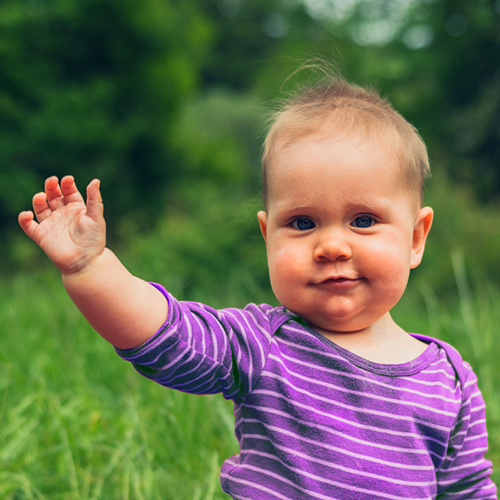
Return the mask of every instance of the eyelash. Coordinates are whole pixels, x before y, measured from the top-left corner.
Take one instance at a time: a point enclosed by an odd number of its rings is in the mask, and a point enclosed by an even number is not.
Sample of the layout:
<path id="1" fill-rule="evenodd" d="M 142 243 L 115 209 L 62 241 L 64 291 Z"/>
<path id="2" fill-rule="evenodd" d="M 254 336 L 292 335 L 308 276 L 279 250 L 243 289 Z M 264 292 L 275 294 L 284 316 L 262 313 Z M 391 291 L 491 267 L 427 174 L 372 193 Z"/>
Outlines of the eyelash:
<path id="1" fill-rule="evenodd" d="M 351 224 L 351 226 L 361 229 L 366 229 L 374 226 L 378 222 L 372 215 L 366 214 L 362 214 L 355 217 Z M 306 231 L 315 228 L 316 224 L 310 218 L 306 217 L 299 217 L 291 222 L 292 227 L 300 231 Z M 370 219 L 370 225 L 358 225 L 355 223 L 361 219 Z M 300 221 L 308 221 L 309 225 L 306 224 L 307 227 L 300 227 Z"/>
<path id="2" fill-rule="evenodd" d="M 351 224 L 353 227 L 364 229 L 372 227 L 378 222 L 374 217 L 368 214 L 362 214 L 357 216 L 356 216 Z M 370 225 L 366 226 L 361 225 L 361 226 L 356 225 L 355 222 L 360 219 L 370 219 L 371 222 Z"/>
<path id="3" fill-rule="evenodd" d="M 368 214 L 361 214 L 354 218 L 353 222 L 350 224 L 354 227 L 362 229 L 366 229 L 374 226 L 378 221 L 372 216 Z M 316 226 L 310 218 L 306 217 L 299 217 L 291 222 L 292 227 L 300 231 L 306 231 L 312 229 Z M 370 225 L 358 225 L 355 223 L 361 219 L 370 219 Z M 307 221 L 311 224 L 305 224 L 309 227 L 300 227 L 300 221 Z"/>
<path id="4" fill-rule="evenodd" d="M 312 229 L 316 226 L 312 220 L 313 219 L 311 219 L 307 217 L 300 217 L 291 221 L 291 226 L 300 231 L 306 231 Z M 312 225 L 311 227 L 303 228 L 299 228 L 299 222 L 302 221 L 309 221 Z"/>

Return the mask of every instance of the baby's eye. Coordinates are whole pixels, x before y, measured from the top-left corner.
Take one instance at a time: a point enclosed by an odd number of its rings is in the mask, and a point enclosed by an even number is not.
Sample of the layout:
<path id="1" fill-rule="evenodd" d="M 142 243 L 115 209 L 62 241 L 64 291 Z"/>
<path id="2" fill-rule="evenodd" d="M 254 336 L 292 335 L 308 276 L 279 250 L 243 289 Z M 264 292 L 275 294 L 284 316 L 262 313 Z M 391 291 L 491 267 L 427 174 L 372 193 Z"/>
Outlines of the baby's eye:
<path id="1" fill-rule="evenodd" d="M 367 228 L 373 226 L 376 222 L 376 221 L 372 216 L 368 215 L 361 215 L 357 217 L 356 217 L 352 223 L 353 226 L 360 228 Z"/>
<path id="2" fill-rule="evenodd" d="M 303 231 L 309 230 L 315 227 L 314 223 L 311 219 L 307 218 L 300 218 L 298 219 L 297 219 L 292 222 L 292 226 L 296 229 Z"/>

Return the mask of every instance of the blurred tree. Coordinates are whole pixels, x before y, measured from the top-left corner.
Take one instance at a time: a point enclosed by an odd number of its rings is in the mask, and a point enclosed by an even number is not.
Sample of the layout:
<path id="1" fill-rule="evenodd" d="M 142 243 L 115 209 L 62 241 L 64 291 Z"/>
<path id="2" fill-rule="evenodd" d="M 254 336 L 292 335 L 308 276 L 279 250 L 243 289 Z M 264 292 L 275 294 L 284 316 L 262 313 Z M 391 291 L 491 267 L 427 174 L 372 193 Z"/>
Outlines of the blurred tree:
<path id="1" fill-rule="evenodd" d="M 200 11 L 209 19 L 214 27 L 215 41 L 213 48 L 207 56 L 202 67 L 201 77 L 205 87 L 221 86 L 240 91 L 251 90 L 265 67 L 275 63 L 276 58 L 289 53 L 288 43 L 298 30 L 304 30 L 308 24 L 315 23 L 307 14 L 303 4 L 296 0 L 206 0 L 199 3 Z"/>
<path id="2" fill-rule="evenodd" d="M 167 207 L 173 213 L 182 212 L 203 222 L 204 214 L 196 214 L 181 199 L 185 192 L 200 190 L 199 198 L 223 200 L 229 191 L 240 199 L 256 199 L 258 182 L 258 118 L 261 102 L 279 94 L 281 85 L 301 61 L 317 55 L 336 61 L 349 79 L 362 83 L 376 82 L 403 115 L 418 127 L 429 147 L 435 169 L 447 170 L 454 178 L 473 184 L 481 200 L 495 199 L 500 191 L 499 147 L 500 123 L 500 51 L 500 4 L 498 0 L 406 0 L 188 0 L 176 3 L 172 0 L 144 0 L 139 7 L 130 0 L 5 0 L 0 7 L 0 231 L 16 226 L 16 212 L 28 207 L 31 194 L 40 189 L 46 175 L 73 173 L 82 187 L 95 175 L 102 179 L 110 230 L 128 226 L 130 231 L 147 228 Z M 294 78 L 284 86 L 285 92 L 294 82 Z"/>
<path id="3" fill-rule="evenodd" d="M 472 185 L 480 201 L 496 201 L 500 193 L 500 2 L 496 0 L 412 0 L 405 2 L 394 0 L 355 0 L 348 2 L 333 0 L 316 1 L 304 0 L 312 16 L 337 35 L 356 44 L 363 53 L 350 67 L 356 79 L 369 83 L 374 79 L 382 90 L 388 91 L 390 99 L 399 111 L 419 128 L 429 146 L 435 166 L 445 169 L 453 179 Z"/>
<path id="4" fill-rule="evenodd" d="M 193 1 L 145 0 L 138 4 L 130 0 L 10 0 L 0 4 L 0 213 L 1 228 L 15 224 L 15 213 L 28 208 L 32 194 L 43 188 L 43 178 L 53 174 L 60 176 L 70 173 L 76 176 L 81 188 L 95 176 L 103 180 L 108 221 L 134 214 L 145 222 L 157 208 L 166 184 L 175 177 L 178 169 L 178 154 L 168 141 L 182 103 L 197 84 L 200 65 L 210 48 L 213 34 L 210 23 L 203 17 Z"/>
<path id="5" fill-rule="evenodd" d="M 439 128 L 435 127 L 433 131 L 443 139 L 443 146 L 448 150 L 440 155 L 447 156 L 446 168 L 455 179 L 472 184 L 481 201 L 491 201 L 498 200 L 500 193 L 500 2 L 491 0 L 474 2 L 445 0 L 436 5 L 433 17 L 436 34 L 435 48 L 440 48 L 441 86 L 441 123 Z"/>

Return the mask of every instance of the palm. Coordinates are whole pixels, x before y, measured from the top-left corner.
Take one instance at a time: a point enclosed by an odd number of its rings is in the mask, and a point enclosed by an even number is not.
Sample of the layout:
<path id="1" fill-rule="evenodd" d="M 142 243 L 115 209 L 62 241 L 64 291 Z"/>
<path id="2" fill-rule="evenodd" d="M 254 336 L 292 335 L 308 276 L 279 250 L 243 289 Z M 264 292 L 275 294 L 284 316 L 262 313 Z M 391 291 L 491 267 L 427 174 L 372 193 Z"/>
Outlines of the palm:
<path id="1" fill-rule="evenodd" d="M 101 254 L 105 246 L 105 224 L 102 214 L 102 207 L 98 187 L 98 182 L 94 181 L 89 186 L 87 192 L 88 198 L 86 206 L 71 177 L 66 177 L 61 182 L 60 188 L 55 177 L 46 180 L 45 193 L 38 193 L 33 200 L 33 208 L 39 223 L 34 222 L 32 212 L 23 212 L 19 218 L 20 224 L 28 236 L 34 240 L 61 271 L 66 275 L 80 270 L 90 263 Z"/>

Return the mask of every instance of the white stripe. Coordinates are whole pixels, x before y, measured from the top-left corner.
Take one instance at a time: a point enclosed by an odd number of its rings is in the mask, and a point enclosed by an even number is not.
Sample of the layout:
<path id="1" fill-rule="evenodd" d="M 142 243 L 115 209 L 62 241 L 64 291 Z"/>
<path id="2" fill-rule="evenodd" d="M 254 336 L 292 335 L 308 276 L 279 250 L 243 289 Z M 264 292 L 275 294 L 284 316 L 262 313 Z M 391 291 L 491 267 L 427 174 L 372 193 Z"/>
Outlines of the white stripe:
<path id="1" fill-rule="evenodd" d="M 475 426 L 479 424 L 483 424 L 482 423 L 486 424 L 486 418 L 484 418 L 479 420 L 478 420 L 470 424 L 469 429 L 470 429 Z"/>
<path id="2" fill-rule="evenodd" d="M 466 415 L 457 421 L 455 425 L 455 429 L 460 424 L 463 422 L 470 420 L 471 416 L 469 413 L 468 415 Z M 462 433 L 466 433 L 468 431 L 464 431 L 456 434 L 454 435 L 458 435 Z"/>
<path id="3" fill-rule="evenodd" d="M 233 500 L 255 500 L 248 497 L 245 497 L 238 495 L 237 496 L 233 496 Z M 234 493 L 231 494 L 234 495 Z"/>
<path id="4" fill-rule="evenodd" d="M 244 484 L 251 487 L 261 491 L 265 491 L 266 493 L 270 493 L 276 497 L 282 500 L 293 500 L 293 498 L 286 497 L 275 491 L 273 491 L 260 484 L 254 483 L 250 481 L 245 481 L 245 479 L 241 479 L 237 477 L 232 476 L 223 473 L 219 476 L 237 483 Z"/>
<path id="5" fill-rule="evenodd" d="M 472 385 L 474 385 L 478 383 L 477 377 L 475 377 L 472 379 L 467 381 L 464 386 L 464 389 Z"/>
<path id="6" fill-rule="evenodd" d="M 247 372 L 249 381 L 252 381 L 253 371 L 253 361 L 252 352 L 249 345 L 246 331 L 232 312 L 227 311 L 228 316 L 232 317 L 238 326 L 238 331 L 243 338 L 246 345 L 247 350 L 248 354 L 248 370 Z M 237 363 L 240 368 L 241 352 L 242 352 L 241 347 L 239 347 L 238 358 Z M 256 340 L 260 347 L 262 352 L 262 348 L 256 338 Z"/>
<path id="7" fill-rule="evenodd" d="M 288 404 L 305 408 L 320 414 L 349 424 L 361 428 L 374 430 L 395 435 L 408 435 L 404 432 L 391 431 L 387 429 L 382 430 L 376 427 L 359 424 L 353 421 L 347 420 L 316 409 L 308 405 L 303 404 L 290 399 L 278 392 L 261 389 L 253 391 L 253 394 L 271 395 L 286 400 Z M 294 386 L 291 387 L 309 396 L 314 399 L 316 399 L 357 412 L 380 415 L 386 417 L 398 420 L 404 420 L 415 424 L 415 419 L 408 417 L 394 415 L 381 412 L 371 411 L 365 410 L 361 408 L 345 405 L 317 395 L 309 394 L 305 391 L 300 391 Z M 442 426 L 435 424 L 431 424 L 427 422 L 420 422 L 431 428 L 448 432 L 450 431 L 449 427 Z"/>
<path id="8" fill-rule="evenodd" d="M 421 372 L 423 374 L 433 374 L 442 373 L 443 375 L 451 380 L 456 381 L 457 377 L 454 369 L 453 371 L 453 375 L 446 370 L 443 369 L 431 370 L 426 369 Z M 451 367 L 450 363 L 447 363 L 448 366 Z"/>
<path id="9" fill-rule="evenodd" d="M 220 336 L 223 340 L 223 347 L 220 356 L 220 360 L 222 364 L 223 362 L 226 357 L 227 351 L 230 350 L 230 345 L 227 334 L 221 323 L 218 322 L 216 323 L 219 328 L 220 332 Z M 215 330 L 214 333 L 217 342 L 217 336 Z M 232 356 L 232 354 L 229 355 Z"/>
<path id="10" fill-rule="evenodd" d="M 176 388 L 177 386 L 181 386 L 186 385 L 186 383 L 174 384 L 177 380 L 185 376 L 184 372 L 179 373 L 177 369 L 172 373 L 166 375 L 168 376 L 158 378 L 157 380 L 162 382 L 160 383 L 170 388 Z M 205 371 L 203 375 L 213 370 L 213 367 L 212 367 Z M 182 364 L 179 368 L 183 368 Z"/>
<path id="11" fill-rule="evenodd" d="M 173 336 L 177 333 L 177 325 L 173 327 L 168 325 L 165 329 L 162 325 L 162 328 L 157 332 L 161 332 L 156 339 L 149 344 L 145 345 L 148 341 L 136 348 L 131 350 L 139 349 L 141 357 L 146 354 L 154 350 L 158 345 L 163 343 L 165 339 L 167 339 Z M 137 355 L 135 354 L 132 356 L 137 357 Z M 124 351 L 130 351 L 128 349 Z M 127 354 L 124 355 L 127 356 Z M 132 359 L 129 360 L 132 361 Z"/>
<path id="12" fill-rule="evenodd" d="M 202 320 L 203 316 L 193 315 L 195 320 L 198 325 L 198 330 L 201 334 L 203 339 L 203 352 L 206 356 L 218 361 L 218 345 L 217 338 L 212 328 L 208 329 L 204 327 Z M 207 352 L 207 345 L 206 340 L 208 340 L 208 334 L 212 339 L 211 346 L 208 347 L 212 347 L 213 351 L 213 355 Z M 225 335 L 222 336 L 225 337 Z"/>
<path id="13" fill-rule="evenodd" d="M 161 341 L 153 342 L 144 347 L 140 346 L 140 352 L 138 357 L 136 353 L 130 358 L 125 358 L 132 362 L 135 362 L 135 358 L 142 357 L 152 351 L 156 348 L 156 343 L 161 344 L 167 339 L 177 334 L 177 326 L 171 330 L 172 331 L 167 330 L 168 333 L 161 333 Z M 162 355 L 164 351 L 162 351 L 152 360 L 147 363 L 152 365 Z M 140 363 L 143 364 L 145 363 Z"/>
<path id="14" fill-rule="evenodd" d="M 475 487 L 470 488 L 465 490 L 462 490 L 459 492 L 461 495 L 466 494 L 472 492 L 476 492 L 480 491 L 481 492 L 485 492 L 485 490 L 490 489 L 496 487 L 494 483 L 490 483 L 489 485 L 481 487 L 481 490 L 479 490 Z M 458 493 L 454 492 L 445 492 L 440 495 L 448 496 L 453 495 L 455 496 Z M 496 496 L 492 497 L 487 497 L 492 499 L 493 500 L 497 500 Z M 487 500 L 487 498 L 481 497 L 485 500 Z"/>
<path id="15" fill-rule="evenodd" d="M 239 393 L 240 393 L 241 390 L 242 389 L 237 386 L 235 391 L 231 393 L 227 394 L 224 395 L 225 399 L 233 399 L 233 395 L 234 396 Z"/>
<path id="16" fill-rule="evenodd" d="M 190 370 L 186 372 L 182 372 L 181 374 L 178 374 L 179 369 L 183 368 L 185 365 L 189 364 L 194 357 L 198 354 L 194 349 L 191 353 L 191 354 L 187 360 L 180 366 L 178 367 L 176 371 L 168 374 L 166 374 L 166 376 L 161 378 L 161 380 L 168 384 L 168 380 L 174 380 L 178 377 L 181 376 L 185 376 L 190 373 L 198 369 L 202 361 L 199 362 L 195 367 Z"/>
<path id="17" fill-rule="evenodd" d="M 441 470 L 439 471 L 443 474 L 447 474 L 454 471 L 461 470 L 469 468 L 474 467 L 484 462 L 484 459 L 481 459 L 477 461 L 469 464 L 466 464 L 446 469 L 447 470 Z M 455 480 L 445 481 L 439 481 L 439 484 L 450 484 L 454 482 L 456 482 L 456 478 Z"/>
<path id="18" fill-rule="evenodd" d="M 192 328 L 190 323 L 188 319 L 189 315 L 185 313 L 182 313 L 181 317 L 181 321 L 183 319 L 185 319 L 185 321 L 187 328 L 188 335 L 187 344 L 191 346 L 192 345 L 192 341 L 194 340 L 192 332 Z"/>
<path id="19" fill-rule="evenodd" d="M 201 353 L 204 354 L 206 353 L 206 343 L 205 332 L 204 330 L 199 323 L 197 316 L 195 315 L 193 311 L 189 311 L 194 319 L 198 324 L 201 329 L 202 333 L 201 338 L 202 344 L 202 348 Z M 189 316 L 191 315 L 185 314 L 184 315 L 185 320 L 189 325 Z M 195 349 L 199 352 L 198 348 Z"/>
<path id="20" fill-rule="evenodd" d="M 411 487 L 425 487 L 435 485 L 435 481 L 417 482 L 394 479 L 368 472 L 365 470 L 357 470 L 353 469 L 317 458 L 309 456 L 296 450 L 282 446 L 274 444 L 275 447 L 284 451 L 285 452 L 328 467 L 341 470 L 348 473 L 356 476 L 367 477 L 388 482 L 393 484 L 404 485 Z M 241 454 L 252 454 L 269 458 L 275 457 L 275 455 L 270 454 L 256 450 L 250 450 L 246 449 L 241 452 Z M 299 469 L 290 466 L 277 458 L 285 467 L 299 471 L 305 475 L 309 475 L 313 478 L 318 478 L 319 481 L 329 482 L 329 479 L 320 479 L 320 477 Z M 254 437 L 260 439 L 266 439 L 259 435 L 249 435 L 250 437 Z M 406 469 L 410 469 L 408 465 Z"/>
<path id="21" fill-rule="evenodd" d="M 481 447 L 473 449 L 466 451 L 460 452 L 458 457 L 456 458 L 460 458 L 466 455 L 467 455 L 478 452 L 486 452 L 488 449 L 487 445 L 486 447 Z M 484 456 L 484 453 L 483 454 Z"/>
<path id="22" fill-rule="evenodd" d="M 300 344 L 294 342 L 288 341 L 280 337 L 273 337 L 280 342 L 285 344 L 298 350 L 307 351 L 312 352 L 317 354 L 328 358 L 346 361 L 344 357 L 340 356 L 340 355 L 314 348 L 307 347 Z M 312 338 L 317 340 L 315 336 L 306 330 L 294 328 L 286 323 L 282 328 L 284 330 L 290 331 L 294 333 L 306 334 Z M 324 344 L 321 345 L 324 346 Z"/>
<path id="23" fill-rule="evenodd" d="M 439 381 L 428 381 L 419 379 L 414 376 L 410 377 L 400 377 L 400 379 L 409 382 L 422 385 L 433 388 L 434 387 L 440 387 L 448 391 L 453 394 L 457 393 L 460 389 L 460 383 L 458 379 L 454 379 L 454 386 L 448 385 Z"/>
<path id="24" fill-rule="evenodd" d="M 155 371 L 164 371 L 166 370 L 178 362 L 179 359 L 183 357 L 186 353 L 186 352 L 191 351 L 191 347 L 190 346 L 186 346 L 186 347 L 174 360 L 167 364 L 163 366 L 156 368 Z M 141 363 L 142 366 L 149 366 L 149 365 L 154 363 L 154 360 L 153 362 Z M 163 350 L 161 354 L 164 354 L 165 350 L 164 352 Z"/>
<path id="25" fill-rule="evenodd" d="M 263 367 L 265 364 L 266 360 L 264 350 L 262 345 L 255 331 L 250 325 L 247 316 L 243 314 L 243 311 L 236 310 L 240 313 L 242 317 L 248 328 L 248 330 L 252 335 L 259 348 L 261 356 L 261 366 Z M 259 330 L 262 331 L 262 328 L 260 328 L 260 325 L 257 325 Z M 270 340 L 268 334 L 266 334 L 266 338 L 267 336 L 269 341 Z M 250 389 L 250 391 L 253 386 L 253 384 L 251 384 Z M 252 380 L 252 377 L 249 377 L 249 380 Z M 249 349 L 249 353 L 251 356 L 251 352 Z M 252 315 L 252 317 L 255 322 L 255 319 Z"/>
<path id="26" fill-rule="evenodd" d="M 212 372 L 217 370 L 221 365 L 212 365 L 210 368 L 197 377 L 186 382 L 178 384 L 173 385 L 169 385 L 169 388 L 181 390 L 180 387 L 187 386 L 188 391 L 191 392 L 204 385 L 209 383 L 213 383 L 214 379 L 217 381 L 221 381 L 229 377 L 229 372 L 222 378 L 218 378 L 215 372 L 209 379 L 205 378 Z M 192 385 L 196 382 L 201 379 L 205 379 L 197 386 Z M 185 374 L 181 374 L 175 378 L 185 377 Z"/>
<path id="27" fill-rule="evenodd" d="M 282 462 L 279 458 L 269 454 L 259 453 L 260 455 L 279 462 L 286 468 L 311 479 L 318 481 L 347 490 L 357 492 L 371 494 L 369 495 L 396 500 L 401 500 L 401 496 L 396 496 L 354 486 L 320 477 L 288 465 Z M 247 464 L 240 464 L 238 468 L 244 468 L 269 475 L 286 483 L 303 492 L 315 497 L 325 499 L 331 500 L 331 498 L 300 487 L 287 479 L 283 477 L 264 469 Z M 411 498 L 407 497 L 406 500 L 433 500 L 429 497 L 425 497 Z"/>
<path id="28" fill-rule="evenodd" d="M 455 369 L 448 358 L 447 354 L 445 349 L 436 344 L 438 348 L 439 355 L 429 366 L 424 369 L 421 373 L 426 375 L 431 374 L 442 374 L 451 381 L 457 381 L 457 374 Z M 444 363 L 446 368 L 436 368 L 443 364 Z"/>
<path id="29" fill-rule="evenodd" d="M 324 443 L 307 438 L 287 430 L 274 426 L 268 425 L 256 419 L 248 419 L 244 418 L 245 422 L 258 423 L 270 430 L 282 433 L 298 440 L 352 457 L 397 468 L 401 468 L 415 470 L 435 470 L 434 465 L 424 466 L 416 466 L 412 464 L 407 464 L 397 463 L 375 458 L 368 455 L 364 455 Z M 244 436 L 253 437 L 257 439 L 264 439 L 272 442 L 270 438 L 264 435 L 242 434 Z M 304 457 L 312 461 L 316 461 L 316 458 L 307 456 L 304 453 Z M 333 468 L 335 466 L 330 462 L 326 462 L 323 464 Z M 273 446 L 284 449 L 285 448 L 273 442 Z M 287 448 L 292 454 L 296 454 L 296 451 Z M 402 452 L 407 450 L 400 449 L 402 450 L 396 450 Z M 416 450 L 410 450 L 415 453 Z M 356 471 L 358 474 L 360 471 Z"/>
<path id="30" fill-rule="evenodd" d="M 488 435 L 487 431 L 482 434 L 470 436 L 465 438 L 464 441 L 470 441 L 481 438 L 489 436 Z M 472 425 L 468 428 L 472 427 Z"/>
<path id="31" fill-rule="evenodd" d="M 400 378 L 411 382 L 428 386 L 440 386 L 454 393 L 459 385 L 455 373 L 455 371 L 445 356 L 438 361 L 445 361 L 451 372 L 452 370 L 453 376 L 444 370 L 424 370 L 420 373 L 441 373 L 445 374 L 447 378 L 456 382 L 455 386 L 451 387 L 438 381 L 426 381 L 411 377 L 404 376 Z M 345 358 L 338 354 L 334 354 L 317 349 L 304 346 L 284 339 L 279 337 L 273 337 L 279 342 L 285 344 L 298 350 L 312 352 L 331 359 L 346 361 Z M 311 333 L 306 330 L 302 330 L 294 328 L 289 325 L 283 325 L 282 329 L 289 330 L 296 333 L 304 333 L 316 339 Z M 429 366 L 433 366 L 438 363 L 435 362 Z M 445 353 L 442 355 L 446 356 Z"/>
<path id="32" fill-rule="evenodd" d="M 468 399 L 464 401 L 464 405 L 472 404 L 472 399 L 477 398 L 475 397 L 482 396 L 478 388 L 477 391 L 470 395 Z"/>
<path id="33" fill-rule="evenodd" d="M 459 403 L 461 399 L 449 399 L 442 395 L 436 394 L 423 393 L 412 389 L 391 385 L 371 378 L 353 374 L 331 368 L 324 367 L 321 365 L 317 365 L 294 358 L 283 353 L 280 353 L 282 357 L 297 364 L 326 372 L 343 376 L 350 379 L 355 379 L 375 385 L 391 389 L 392 390 L 415 394 L 422 397 L 433 398 L 455 404 Z M 279 358 L 271 355 L 270 356 L 279 361 Z"/>
<path id="34" fill-rule="evenodd" d="M 286 371 L 295 377 L 308 382 L 312 384 L 316 384 L 340 392 L 351 394 L 357 394 L 363 397 L 374 400 L 388 402 L 394 404 L 419 408 L 442 415 L 455 418 L 456 416 L 456 412 L 450 412 L 434 408 L 412 401 L 404 401 L 366 393 L 360 391 L 356 391 L 348 389 L 332 384 L 300 375 L 289 370 L 287 366 L 278 358 L 272 355 L 269 356 L 282 364 Z M 264 370 L 262 373 L 263 376 L 267 376 L 272 378 L 287 380 L 271 372 Z M 308 392 L 308 394 L 313 395 Z"/>
<path id="35" fill-rule="evenodd" d="M 270 342 L 272 338 L 272 336 L 269 331 L 268 331 L 263 327 L 262 327 L 258 321 L 258 317 L 254 314 L 254 311 L 252 311 L 245 309 L 245 312 L 248 312 L 255 324 L 255 325 L 267 339 L 269 343 Z M 261 317 L 270 323 L 270 318 L 269 318 L 267 313 L 265 313 L 256 306 L 258 310 L 259 313 L 261 313 Z"/>
<path id="36" fill-rule="evenodd" d="M 354 442 L 363 445 L 370 446 L 376 448 L 400 453 L 417 454 L 427 454 L 427 450 L 410 448 L 399 447 L 381 444 L 376 442 L 372 442 L 360 439 L 343 432 L 338 431 L 330 427 L 319 424 L 312 423 L 311 421 L 306 421 L 293 417 L 287 413 L 274 409 L 249 405 L 245 405 L 246 408 L 254 408 L 263 412 L 275 414 L 293 420 L 302 425 L 312 428 L 318 429 Z M 369 430 L 405 437 L 410 437 L 422 439 L 421 435 L 414 433 L 407 433 L 392 431 L 385 432 L 385 430 L 359 424 L 354 424 L 355 427 L 362 428 Z M 341 421 L 347 424 L 352 424 L 353 422 L 331 415 L 317 411 L 317 413 L 321 413 L 325 416 L 331 417 L 332 419 Z M 427 438 L 444 447 L 446 444 L 432 438 Z M 444 457 L 436 454 L 440 459 Z M 244 420 L 248 421 L 251 420 L 247 418 Z M 312 410 L 314 408 L 308 408 Z"/>
<path id="37" fill-rule="evenodd" d="M 474 412 L 484 410 L 486 407 L 486 405 L 484 404 L 481 405 L 473 408 L 472 407 L 470 411 L 471 413 Z"/>
<path id="38" fill-rule="evenodd" d="M 268 470 L 259 468 L 248 464 L 235 463 L 227 460 L 225 461 L 239 468 L 244 468 L 265 474 L 287 484 L 292 487 L 322 500 L 341 500 L 330 496 L 327 496 L 314 492 L 301 487 L 286 478 L 279 475 Z M 279 496 L 279 498 L 290 500 L 295 500 L 295 496 L 293 499 L 289 499 L 273 491 L 258 484 L 239 478 L 234 477 L 233 475 L 223 474 L 220 475 L 227 478 L 227 479 L 249 485 L 253 487 L 267 491 Z"/>

